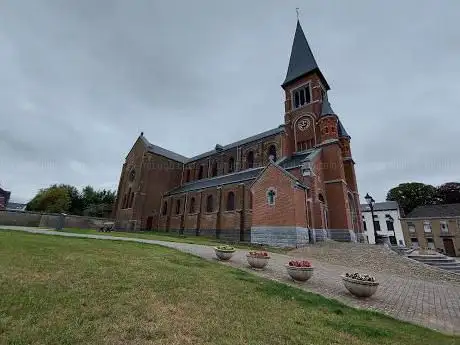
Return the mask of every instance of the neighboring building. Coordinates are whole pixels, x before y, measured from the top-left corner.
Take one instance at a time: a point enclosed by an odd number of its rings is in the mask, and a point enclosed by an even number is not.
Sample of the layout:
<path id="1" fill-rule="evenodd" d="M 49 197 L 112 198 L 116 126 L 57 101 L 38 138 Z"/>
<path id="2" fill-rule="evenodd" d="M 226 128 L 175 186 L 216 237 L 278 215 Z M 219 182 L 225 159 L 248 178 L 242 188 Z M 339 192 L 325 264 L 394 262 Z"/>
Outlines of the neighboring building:
<path id="1" fill-rule="evenodd" d="M 375 203 L 374 208 L 374 218 L 372 222 L 372 216 L 370 208 L 367 204 L 360 204 L 361 209 L 364 232 L 366 234 L 369 244 L 375 244 L 375 239 L 374 228 L 377 232 L 377 235 L 389 237 L 391 244 L 401 246 L 405 246 L 405 241 L 400 220 L 401 216 L 399 206 L 396 201 L 387 201 L 385 202 Z"/>
<path id="2" fill-rule="evenodd" d="M 27 204 L 17 203 L 9 202 L 6 207 L 6 210 L 21 211 L 25 211 L 26 209 Z"/>
<path id="3" fill-rule="evenodd" d="M 11 192 L 5 190 L 1 188 L 0 189 L 0 210 L 5 209 L 7 204 L 8 204 L 10 198 Z"/>
<path id="4" fill-rule="evenodd" d="M 308 236 L 314 234 L 317 239 L 327 234 L 332 238 L 344 240 L 355 240 L 358 233 L 362 237 L 362 226 L 354 164 L 350 147 L 350 137 L 328 101 L 327 92 L 330 88 L 315 59 L 298 21 L 287 74 L 282 86 L 285 97 L 284 123 L 270 130 L 224 146 L 217 144 L 213 150 L 194 157 L 188 158 L 152 144 L 141 133 L 128 155 L 122 169 L 115 208 L 116 227 L 135 230 L 155 229 L 190 234 L 224 237 L 236 240 L 251 240 L 258 243 L 268 243 L 284 245 L 300 245 L 308 241 Z"/>
<path id="5" fill-rule="evenodd" d="M 404 236 L 408 246 L 414 247 L 429 248 L 441 251 L 450 256 L 460 256 L 460 203 L 458 204 L 437 205 L 423 206 L 418 207 L 409 213 L 406 217 L 401 219 Z"/>

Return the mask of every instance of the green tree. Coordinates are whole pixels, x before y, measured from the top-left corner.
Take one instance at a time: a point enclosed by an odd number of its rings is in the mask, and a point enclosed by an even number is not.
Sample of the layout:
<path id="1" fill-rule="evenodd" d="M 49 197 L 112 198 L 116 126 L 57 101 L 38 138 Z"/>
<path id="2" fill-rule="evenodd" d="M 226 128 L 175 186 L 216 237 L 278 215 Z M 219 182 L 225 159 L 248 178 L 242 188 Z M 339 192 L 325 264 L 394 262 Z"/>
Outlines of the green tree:
<path id="1" fill-rule="evenodd" d="M 438 196 L 439 199 L 442 204 L 445 204 L 460 203 L 460 183 L 456 182 L 448 182 L 443 184 L 437 188 Z"/>
<path id="2" fill-rule="evenodd" d="M 68 192 L 66 188 L 60 187 L 55 185 L 45 189 L 41 189 L 33 199 L 29 203 L 27 206 L 27 209 L 33 211 L 37 211 L 53 213 L 62 213 L 60 212 L 68 213 L 70 209 L 71 205 L 71 199 Z"/>
<path id="3" fill-rule="evenodd" d="M 99 190 L 95 190 L 92 186 L 87 186 L 83 188 L 81 192 L 74 186 L 63 184 L 58 185 L 54 184 L 47 188 L 39 190 L 36 196 L 31 200 L 27 206 L 27 210 L 46 212 L 64 212 L 69 214 L 102 217 L 109 217 L 111 213 L 115 200 L 115 192 L 103 189 Z"/>
<path id="4" fill-rule="evenodd" d="M 404 183 L 400 184 L 396 187 L 392 188 L 388 193 L 386 199 L 389 201 L 397 201 L 399 205 L 403 210 L 407 214 L 417 207 L 419 206 L 435 204 L 439 201 L 437 197 L 437 190 L 434 186 L 416 182 L 409 183 Z"/>
<path id="5" fill-rule="evenodd" d="M 71 214 L 78 215 L 82 215 L 85 207 L 84 200 L 82 195 L 76 187 L 69 185 L 63 184 L 61 184 L 56 187 L 58 187 L 66 189 L 69 195 L 71 200 L 71 204 L 70 208 L 68 212 Z"/>

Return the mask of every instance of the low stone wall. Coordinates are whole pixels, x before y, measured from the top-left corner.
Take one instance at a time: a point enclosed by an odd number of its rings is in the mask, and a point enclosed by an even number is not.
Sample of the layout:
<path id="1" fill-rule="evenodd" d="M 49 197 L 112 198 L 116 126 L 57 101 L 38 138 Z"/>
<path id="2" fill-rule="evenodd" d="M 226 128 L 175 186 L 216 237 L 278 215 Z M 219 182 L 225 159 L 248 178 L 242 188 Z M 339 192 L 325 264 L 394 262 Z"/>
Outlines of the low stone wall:
<path id="1" fill-rule="evenodd" d="M 308 229 L 299 227 L 281 227 L 263 226 L 258 227 L 251 227 L 251 243 L 281 247 L 301 247 L 306 246 L 309 242 L 309 236 Z"/>
<path id="2" fill-rule="evenodd" d="M 38 227 L 55 228 L 59 222 L 60 214 L 55 214 L 35 212 L 6 210 L 0 210 L 0 225 L 24 226 L 29 227 Z M 89 217 L 70 215 L 65 215 L 64 226 L 66 228 L 76 228 L 97 229 L 101 227 L 104 222 L 109 222 L 113 220 L 103 218 Z"/>

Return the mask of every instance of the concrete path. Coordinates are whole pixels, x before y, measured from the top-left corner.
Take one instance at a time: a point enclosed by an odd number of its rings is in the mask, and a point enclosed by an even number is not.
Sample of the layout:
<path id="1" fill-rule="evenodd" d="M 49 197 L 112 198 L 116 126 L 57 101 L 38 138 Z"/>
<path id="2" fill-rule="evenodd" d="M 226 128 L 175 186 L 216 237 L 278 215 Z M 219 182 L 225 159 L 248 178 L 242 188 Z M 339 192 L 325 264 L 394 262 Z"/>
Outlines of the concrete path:
<path id="1" fill-rule="evenodd" d="M 250 269 L 246 261 L 246 251 L 238 250 L 230 261 L 221 263 L 225 265 L 235 267 L 263 277 L 287 284 L 331 298 L 336 299 L 350 306 L 376 310 L 398 319 L 421 325 L 447 333 L 460 335 L 460 284 L 444 282 L 438 283 L 412 279 L 406 279 L 393 275 L 378 273 L 373 274 L 381 282 L 376 294 L 368 299 L 358 299 L 351 295 L 343 286 L 340 275 L 352 269 L 315 260 L 310 260 L 316 269 L 313 276 L 308 282 L 301 284 L 293 282 L 286 273 L 284 265 L 291 258 L 286 255 L 271 253 L 272 258 L 266 269 L 262 271 Z M 213 248 L 209 246 L 183 243 L 104 235 L 80 234 L 33 228 L 15 227 L 2 226 L 3 229 L 22 231 L 33 233 L 71 237 L 126 241 L 159 245 L 175 249 L 201 257 L 208 260 L 216 260 Z"/>

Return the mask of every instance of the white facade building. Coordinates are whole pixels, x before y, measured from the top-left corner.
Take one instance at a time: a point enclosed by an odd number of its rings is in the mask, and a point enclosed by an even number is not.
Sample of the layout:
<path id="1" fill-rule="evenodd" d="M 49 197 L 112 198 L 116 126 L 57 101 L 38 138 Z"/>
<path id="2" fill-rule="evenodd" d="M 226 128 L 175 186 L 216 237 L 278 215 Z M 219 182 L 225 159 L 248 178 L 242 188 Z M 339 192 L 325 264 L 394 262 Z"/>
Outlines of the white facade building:
<path id="1" fill-rule="evenodd" d="M 375 244 L 374 228 L 377 232 L 377 235 L 389 237 L 390 241 L 393 245 L 405 246 L 405 243 L 400 218 L 401 218 L 398 203 L 394 201 L 389 201 L 385 202 L 375 203 L 374 208 L 374 218 L 373 223 L 370 207 L 366 204 L 361 204 L 362 219 L 364 227 L 364 232 L 367 237 L 369 244 Z"/>

